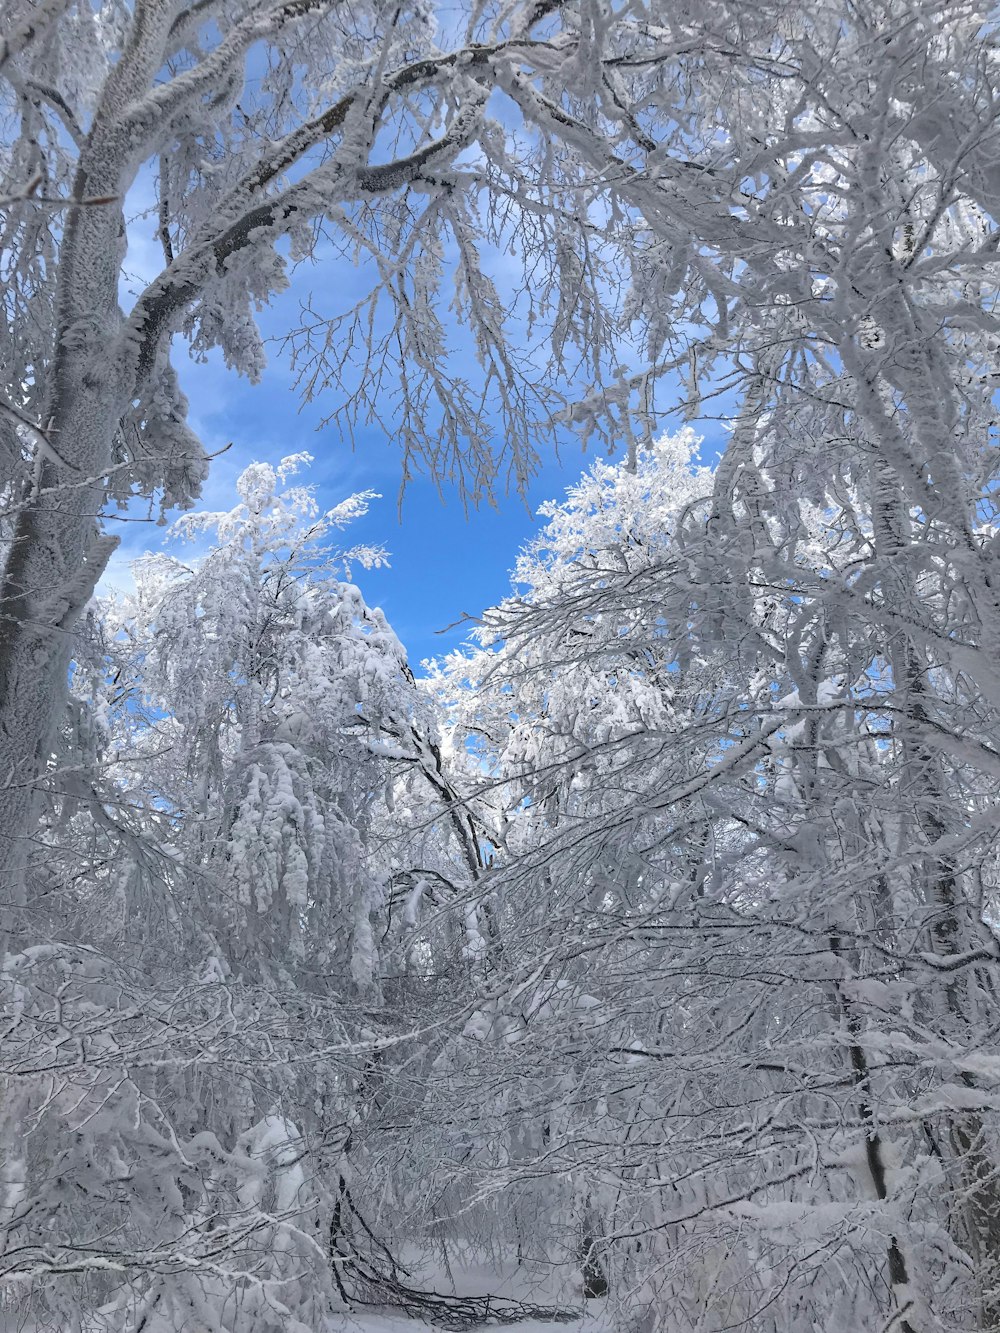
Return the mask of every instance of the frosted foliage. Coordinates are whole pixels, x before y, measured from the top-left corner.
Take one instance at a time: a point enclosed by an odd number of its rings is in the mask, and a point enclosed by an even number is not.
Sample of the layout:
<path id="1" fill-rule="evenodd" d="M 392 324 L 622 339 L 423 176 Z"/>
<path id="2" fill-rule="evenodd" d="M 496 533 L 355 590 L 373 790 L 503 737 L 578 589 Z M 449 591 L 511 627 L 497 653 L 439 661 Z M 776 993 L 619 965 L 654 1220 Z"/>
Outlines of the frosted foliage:
<path id="1" fill-rule="evenodd" d="M 821 504 L 828 449 L 839 495 L 866 469 L 873 440 L 906 505 L 918 505 L 953 542 L 961 541 L 973 496 L 989 490 L 975 446 L 993 427 L 996 162 L 991 10 L 971 1 L 885 0 L 873 6 L 656 0 L 641 10 L 607 3 L 475 5 L 447 20 L 421 5 L 400 9 L 358 0 L 232 0 L 72 3 L 13 4 L 0 62 L 3 139 L 0 238 L 5 320 L 0 347 L 0 485 L 12 543 L 0 591 L 10 616 L 0 655 L 0 701 L 19 721 L 0 730 L 0 771 L 36 772 L 65 683 L 66 639 L 114 547 L 93 517 L 137 492 L 168 508 L 192 503 L 206 467 L 170 357 L 186 341 L 198 357 L 215 348 L 251 378 L 262 370 L 258 309 L 286 285 L 289 266 L 314 261 L 319 276 L 284 344 L 300 394 L 345 431 L 373 424 L 401 445 L 404 472 L 454 478 L 473 502 L 494 495 L 498 477 L 523 487 L 556 420 L 631 450 L 648 443 L 679 374 L 688 385 L 683 410 L 695 416 L 731 374 L 737 420 L 724 471 L 738 512 L 719 512 L 720 542 L 748 510 L 765 458 L 802 498 Z M 11 788 L 0 812 L 6 874 L 23 897 L 23 841 L 31 817 L 25 787 Z"/>
<path id="2" fill-rule="evenodd" d="M 466 1263 L 508 1268 L 534 1297 L 517 1315 L 600 1309 L 616 1333 L 968 1333 L 1000 1328 L 1000 1067 L 996 1053 L 1000 719 L 996 381 L 1000 132 L 995 12 L 977 0 L 529 2 L 446 10 L 324 0 L 10 1 L 0 37 L 0 539 L 0 850 L 3 1013 L 0 1190 L 4 1315 L 45 1329 L 328 1333 L 330 1317 L 374 1307 L 456 1328 L 501 1318 L 498 1294 L 460 1296 Z M 472 643 L 415 683 L 395 635 L 350 579 L 382 551 L 332 549 L 368 495 L 322 513 L 290 460 L 247 468 L 231 512 L 183 517 L 174 535 L 197 543 L 141 562 L 129 602 L 95 606 L 91 597 L 113 548 L 106 509 L 139 494 L 161 511 L 194 505 L 206 464 L 171 357 L 214 354 L 251 379 L 264 365 L 259 313 L 298 267 L 317 276 L 279 340 L 301 397 L 327 426 L 376 428 L 399 444 L 404 474 L 455 480 L 472 503 L 525 483 L 555 427 L 598 438 L 614 452 L 553 505 Z"/>
<path id="3" fill-rule="evenodd" d="M 255 380 L 265 365 L 259 311 L 288 286 L 290 269 L 315 264 L 317 279 L 291 326 L 277 329 L 300 397 L 344 435 L 372 427 L 399 443 L 404 480 L 420 470 L 455 483 L 473 503 L 527 483 L 571 382 L 596 382 L 634 318 L 614 296 L 632 264 L 613 215 L 637 206 L 624 192 L 611 212 L 589 206 L 596 183 L 615 178 L 606 155 L 636 146 L 614 106 L 621 95 L 650 109 L 672 139 L 681 133 L 673 90 L 656 93 L 659 68 L 680 80 L 679 54 L 707 40 L 699 16 L 679 11 L 662 30 L 624 9 L 596 21 L 578 9 L 523 0 L 501 11 L 477 5 L 446 20 L 426 7 L 336 0 L 152 0 L 138 7 L 115 0 L 10 2 L 0 49 L 0 258 L 4 317 L 0 348 L 0 535 L 6 552 L 0 591 L 9 618 L 0 653 L 0 708 L 18 720 L 0 728 L 0 770 L 35 773 L 47 754 L 65 686 L 70 629 L 102 574 L 116 541 L 103 521 L 137 494 L 165 514 L 195 503 L 207 466 L 172 359 L 185 345 L 197 359 L 218 350 L 227 366 Z M 6 790 L 0 812 L 0 861 L 16 897 L 25 896 L 24 855 L 31 815 L 27 784 Z M 597 89 L 606 63 L 614 100 L 593 119 L 586 94 L 558 105 L 564 88 Z M 495 449 L 497 416 L 509 445 Z M 469 349 L 475 364 L 455 363 Z"/>
<path id="4" fill-rule="evenodd" d="M 971 685 L 972 671 L 990 671 L 977 646 L 980 629 L 963 620 L 968 675 L 926 658 L 926 635 L 972 598 L 970 562 L 920 511 L 888 506 L 892 473 L 873 458 L 874 479 L 855 466 L 845 482 L 835 452 L 801 498 L 770 457 L 775 422 L 762 413 L 746 451 L 757 471 L 752 503 L 723 460 L 713 474 L 693 464 L 687 431 L 617 466 L 600 464 L 545 513 L 546 527 L 518 559 L 514 594 L 482 618 L 478 645 L 437 665 L 430 684 L 453 719 L 450 752 L 464 768 L 467 797 L 498 832 L 505 850 L 492 884 L 510 991 L 478 1009 L 449 1053 L 449 1088 L 434 1088 L 447 1115 L 486 1077 L 503 1088 L 478 1154 L 446 1185 L 453 1200 L 509 1189 L 493 1223 L 557 1261 L 572 1263 L 588 1235 L 613 1286 L 649 1329 L 992 1328 L 1000 1206 L 994 1187 L 998 1063 L 982 1044 L 993 1007 L 997 865 L 990 835 L 998 798 L 996 711 Z M 968 511 L 969 551 L 995 538 L 993 510 L 981 499 Z"/>
<path id="5" fill-rule="evenodd" d="M 393 876 L 409 874 L 404 828 L 391 829 L 384 804 L 394 785 L 419 803 L 419 742 L 426 712 L 393 631 L 342 573 L 358 552 L 332 549 L 327 538 L 366 508 L 368 497 L 353 497 L 325 516 L 292 474 L 310 460 L 301 453 L 276 467 L 253 465 L 239 478 L 236 509 L 186 520 L 174 535 L 212 541 L 206 554 L 190 561 L 162 555 L 139 562 L 134 596 L 95 609 L 77 654 L 72 711 L 59 733 L 66 782 L 48 793 L 32 875 L 34 929 L 56 941 L 7 953 L 2 973 L 7 1027 L 0 1210 L 8 1241 L 1 1270 L 12 1308 L 47 1327 L 97 1319 L 103 1329 L 203 1327 L 241 1333 L 317 1330 L 344 1298 L 330 1267 L 331 1237 L 347 1226 L 345 1194 L 365 1160 L 371 1062 L 407 1019 L 385 1008 L 382 953 Z M 363 1180 L 349 1196 L 360 1209 L 366 1196 Z"/>
<path id="6" fill-rule="evenodd" d="M 375 548 L 334 552 L 326 543 L 332 529 L 365 512 L 370 495 L 356 496 L 328 514 L 320 514 L 309 488 L 286 481 L 309 457 L 297 454 L 277 467 L 254 463 L 236 481 L 241 503 L 229 513 L 197 514 L 175 524 L 176 538 L 214 535 L 218 544 L 192 568 L 173 557 L 149 558 L 136 569 L 136 597 L 118 611 L 131 651 L 140 657 L 151 744 L 156 744 L 160 715 L 182 729 L 183 739 L 173 741 L 178 787 L 164 787 L 164 795 L 184 809 L 193 795 L 203 815 L 219 822 L 210 844 L 201 839 L 240 908 L 241 944 L 260 966 L 282 977 L 286 961 L 310 959 L 314 967 L 373 978 L 368 912 L 376 910 L 380 892 L 367 878 L 364 838 L 367 792 L 387 781 L 369 745 L 370 727 L 406 716 L 408 686 L 403 651 L 379 611 L 367 608 L 357 588 L 334 577 L 350 561 L 377 562 L 385 557 Z"/>

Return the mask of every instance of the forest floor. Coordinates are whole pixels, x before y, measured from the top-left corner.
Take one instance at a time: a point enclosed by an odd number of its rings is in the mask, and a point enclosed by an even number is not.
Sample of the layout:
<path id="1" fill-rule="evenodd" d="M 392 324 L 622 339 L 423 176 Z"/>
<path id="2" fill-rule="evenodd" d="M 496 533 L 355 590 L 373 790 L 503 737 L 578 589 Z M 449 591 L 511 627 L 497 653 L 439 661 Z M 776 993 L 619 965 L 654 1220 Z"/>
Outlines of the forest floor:
<path id="1" fill-rule="evenodd" d="M 329 1326 L 328 1333 L 441 1333 L 440 1328 L 417 1319 L 386 1314 L 374 1314 L 362 1315 L 342 1315 L 334 1317 Z M 483 1333 L 616 1333 L 611 1323 L 601 1315 L 587 1313 L 572 1322 L 544 1322 L 533 1320 L 523 1320 L 516 1323 L 484 1326 Z"/>
<path id="2" fill-rule="evenodd" d="M 548 1311 L 565 1311 L 572 1317 L 556 1319 L 518 1317 L 511 1313 L 510 1322 L 503 1322 L 503 1309 L 497 1311 L 496 1322 L 469 1326 L 474 1333 L 481 1328 L 484 1333 L 622 1333 L 612 1320 L 605 1300 L 583 1301 L 581 1288 L 565 1267 L 504 1263 L 484 1263 L 453 1249 L 444 1268 L 425 1253 L 404 1247 L 402 1256 L 415 1288 L 447 1295 L 458 1301 L 465 1297 L 481 1299 L 488 1294 L 492 1300 Z M 442 1333 L 445 1324 L 422 1319 L 419 1313 L 386 1309 L 335 1315 L 330 1322 L 329 1333 Z"/>

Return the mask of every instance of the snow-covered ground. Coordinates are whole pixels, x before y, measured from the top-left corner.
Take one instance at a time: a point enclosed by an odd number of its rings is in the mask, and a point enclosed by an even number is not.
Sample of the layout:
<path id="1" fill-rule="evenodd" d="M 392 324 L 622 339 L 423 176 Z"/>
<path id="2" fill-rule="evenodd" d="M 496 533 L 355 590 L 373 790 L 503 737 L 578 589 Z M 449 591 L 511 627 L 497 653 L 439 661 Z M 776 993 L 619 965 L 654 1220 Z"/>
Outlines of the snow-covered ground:
<path id="1" fill-rule="evenodd" d="M 321 1333 L 442 1333 L 441 1327 L 430 1324 L 425 1321 L 387 1313 L 334 1315 L 330 1319 Z M 526 1320 L 511 1324 L 481 1326 L 484 1333 L 620 1333 L 606 1317 L 587 1313 L 575 1322 L 553 1322 Z M 27 1322 L 21 1317 L 0 1315 L 0 1333 L 64 1333 L 50 1326 Z"/>
<path id="2" fill-rule="evenodd" d="M 574 1283 L 572 1271 L 562 1267 L 513 1263 L 480 1263 L 469 1253 L 450 1248 L 447 1263 L 414 1247 L 402 1247 L 400 1254 L 414 1289 L 459 1297 L 489 1296 L 497 1301 L 549 1310 L 577 1311 L 576 1317 L 567 1319 L 517 1319 L 510 1322 L 492 1322 L 470 1326 L 470 1333 L 581 1333 L 622 1333 L 621 1319 L 616 1320 L 604 1300 L 584 1301 L 578 1284 Z M 445 1326 L 389 1308 L 331 1314 L 315 1333 L 446 1333 Z M 0 1310 L 0 1333 L 67 1333 L 64 1328 L 33 1321 L 30 1317 Z M 102 1333 L 107 1325 L 83 1323 L 85 1333 Z M 198 1328 L 196 1333 L 217 1333 L 216 1329 Z"/>
<path id="3" fill-rule="evenodd" d="M 328 1333 L 441 1333 L 440 1328 L 418 1320 L 386 1314 L 369 1314 L 365 1315 L 345 1315 L 334 1317 L 329 1326 Z M 569 1322 L 547 1322 L 528 1320 L 510 1324 L 487 1326 L 488 1333 L 615 1333 L 612 1322 L 601 1314 L 592 1315 L 588 1312 L 577 1321 Z"/>
<path id="4" fill-rule="evenodd" d="M 567 1320 L 522 1319 L 508 1323 L 491 1323 L 482 1327 L 490 1333 L 598 1333 L 622 1333 L 607 1311 L 605 1300 L 584 1301 L 573 1271 L 564 1267 L 509 1263 L 485 1264 L 451 1249 L 447 1266 L 405 1246 L 399 1254 L 410 1273 L 413 1285 L 419 1289 L 457 1296 L 482 1296 L 487 1294 L 501 1302 L 517 1302 L 526 1306 L 579 1312 L 576 1318 Z M 341 1314 L 332 1318 L 328 1333 L 440 1333 L 440 1326 L 393 1311 Z"/>

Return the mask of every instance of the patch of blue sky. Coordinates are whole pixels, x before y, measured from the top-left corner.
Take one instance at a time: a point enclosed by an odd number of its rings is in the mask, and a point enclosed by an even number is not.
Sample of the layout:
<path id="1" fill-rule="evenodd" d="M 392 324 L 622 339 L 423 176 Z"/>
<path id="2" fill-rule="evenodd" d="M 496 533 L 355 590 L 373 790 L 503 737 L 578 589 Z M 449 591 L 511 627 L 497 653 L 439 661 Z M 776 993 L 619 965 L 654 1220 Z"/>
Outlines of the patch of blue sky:
<path id="1" fill-rule="evenodd" d="M 235 479 L 251 461 L 276 462 L 286 455 L 308 450 L 316 461 L 302 480 L 314 484 L 321 509 L 329 509 L 354 492 L 373 489 L 383 497 L 344 534 L 344 544 L 384 544 L 391 558 L 385 568 L 355 573 L 367 601 L 382 608 L 414 664 L 457 647 L 468 634 L 468 621 L 510 593 L 510 572 L 519 548 L 538 531 L 537 509 L 543 501 L 561 497 L 593 460 L 569 427 L 551 426 L 531 442 L 537 454 L 530 476 L 503 474 L 492 501 L 468 509 L 456 480 L 432 478 L 416 464 L 401 497 L 401 443 L 393 428 L 393 386 L 386 380 L 384 409 L 373 424 L 362 412 L 349 432 L 337 416 L 353 389 L 348 377 L 373 373 L 357 360 L 340 387 L 328 387 L 304 403 L 282 336 L 300 324 L 305 306 L 333 316 L 365 298 L 374 276 L 370 263 L 357 265 L 325 241 L 314 260 L 290 271 L 290 285 L 258 316 L 270 360 L 259 382 L 253 385 L 227 369 L 217 351 L 195 362 L 177 337 L 173 357 L 190 404 L 191 423 L 214 460 L 198 508 L 228 511 L 236 502 Z M 496 244 L 486 247 L 490 274 L 506 304 L 505 325 L 523 372 L 548 357 L 543 340 L 528 331 L 516 284 L 522 273 L 520 258 Z M 126 513 L 108 513 L 107 524 L 122 539 L 103 586 L 128 586 L 130 562 L 146 552 L 162 550 L 170 535 L 156 526 L 157 508 L 137 500 Z M 147 211 L 131 224 L 123 298 L 143 286 L 162 264 L 152 215 Z M 446 335 L 447 375 L 472 384 L 479 376 L 473 339 L 450 307 L 435 309 Z M 704 433 L 703 460 L 714 463 L 724 447 L 730 392 L 724 392 L 695 415 L 695 427 Z M 657 387 L 656 407 L 660 429 L 675 429 L 688 390 L 679 377 L 664 377 Z M 493 454 L 509 465 L 512 441 L 506 438 L 495 399 L 483 404 L 483 434 Z M 560 388 L 569 402 L 600 386 L 585 382 L 586 368 L 577 364 Z M 642 357 L 637 348 L 620 347 L 621 374 L 640 368 Z M 139 185 L 153 202 L 152 180 Z M 188 546 L 185 560 L 198 554 Z"/>

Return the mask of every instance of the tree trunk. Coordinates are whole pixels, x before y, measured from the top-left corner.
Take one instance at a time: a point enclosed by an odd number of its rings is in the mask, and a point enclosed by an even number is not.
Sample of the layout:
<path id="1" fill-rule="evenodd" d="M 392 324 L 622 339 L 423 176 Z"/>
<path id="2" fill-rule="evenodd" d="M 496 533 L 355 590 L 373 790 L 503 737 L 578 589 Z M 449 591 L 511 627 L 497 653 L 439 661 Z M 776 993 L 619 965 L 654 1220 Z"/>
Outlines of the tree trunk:
<path id="1" fill-rule="evenodd" d="M 876 1122 L 872 1100 L 871 1073 L 863 1042 L 861 1025 L 839 983 L 834 988 L 849 1038 L 849 1052 L 853 1082 L 858 1094 L 859 1115 L 865 1127 L 865 1157 L 872 1186 L 878 1201 L 885 1202 L 888 1197 L 886 1162 L 883 1141 Z M 897 1309 L 895 1326 L 903 1333 L 918 1333 L 912 1319 L 915 1313 L 909 1290 L 911 1278 L 907 1258 L 896 1236 L 891 1234 L 887 1249 L 887 1263 L 889 1283 Z M 841 942 L 837 935 L 830 938 L 831 953 L 838 958 L 844 957 Z"/>
<path id="2" fill-rule="evenodd" d="M 25 901 L 25 870 L 31 834 L 30 813 L 38 780 L 46 765 L 65 694 L 75 621 L 94 590 L 117 541 L 99 533 L 97 519 L 104 496 L 100 483 L 80 484 L 109 466 L 115 416 L 110 395 L 81 376 L 76 398 L 51 417 L 49 430 L 64 446 L 78 473 L 48 461 L 37 467 L 35 493 L 22 508 L 0 587 L 3 624 L 0 642 L 0 889 L 3 903 L 17 907 Z"/>
<path id="3" fill-rule="evenodd" d="M 33 792 L 48 757 L 50 740 L 64 700 L 74 623 L 102 574 L 115 543 L 97 530 L 116 427 L 137 390 L 139 360 L 151 361 L 158 329 L 143 346 L 122 341 L 123 320 L 118 289 L 127 243 L 122 202 L 142 155 L 142 130 L 126 113 L 154 82 L 175 13 L 173 5 L 158 3 L 135 4 L 128 37 L 118 60 L 110 68 L 80 152 L 71 195 L 77 202 L 67 209 L 59 247 L 53 343 L 44 373 L 46 381 L 44 419 L 31 492 L 25 498 L 0 584 L 0 872 L 0 892 L 7 902 L 23 902 Z"/>
<path id="4" fill-rule="evenodd" d="M 978 1326 L 984 1330 L 1000 1330 L 1000 1291 L 990 1277 L 1000 1269 L 1000 1182 L 979 1114 L 954 1112 L 948 1134 L 961 1182 L 961 1204 L 951 1216 L 955 1237 L 972 1258 L 979 1294 Z M 949 793 L 936 754 L 924 738 L 933 721 L 925 673 L 929 668 L 916 644 L 906 640 L 890 652 L 897 695 L 906 719 L 899 738 L 902 754 L 902 772 L 911 775 L 914 823 L 930 847 L 944 840 L 948 830 L 938 812 L 949 807 Z M 989 931 L 971 907 L 953 857 L 929 856 L 920 873 L 932 951 L 945 960 L 989 942 Z M 905 549 L 908 520 L 900 486 L 887 463 L 879 466 L 873 512 L 880 555 L 894 557 Z M 970 1010 L 967 989 L 977 974 L 959 969 L 943 972 L 937 1020 L 947 1016 L 969 1040 L 976 1045 L 975 1016 Z M 886 586 L 901 607 L 920 607 L 919 592 L 909 574 L 896 572 Z M 959 1075 L 967 1088 L 975 1087 L 974 1076 L 964 1071 Z"/>

